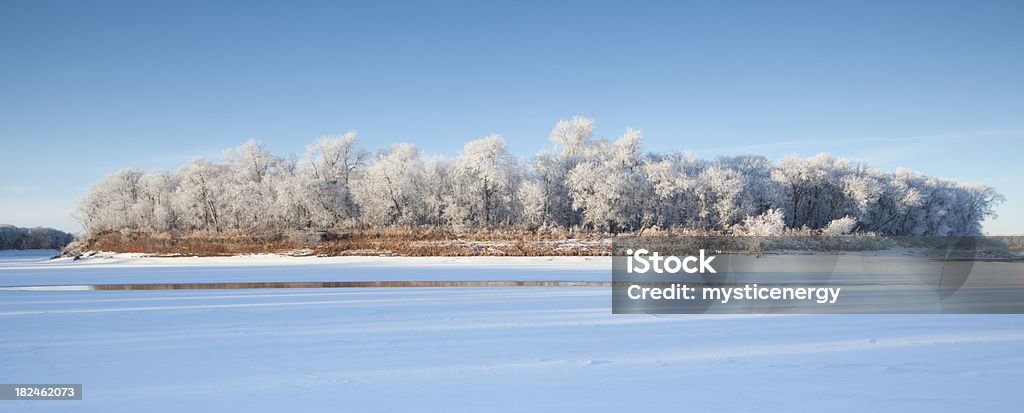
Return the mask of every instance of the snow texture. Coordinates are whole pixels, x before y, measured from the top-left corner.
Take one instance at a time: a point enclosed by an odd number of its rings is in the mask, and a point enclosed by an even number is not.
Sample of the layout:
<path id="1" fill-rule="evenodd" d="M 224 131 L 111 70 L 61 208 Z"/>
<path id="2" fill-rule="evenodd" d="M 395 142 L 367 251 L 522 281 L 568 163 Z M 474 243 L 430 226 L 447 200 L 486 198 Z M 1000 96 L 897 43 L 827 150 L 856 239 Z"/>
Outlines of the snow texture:
<path id="1" fill-rule="evenodd" d="M 802 316 L 612 315 L 609 288 L 435 288 L 185 291 L 0 291 L 0 383 L 83 383 L 83 401 L 0 401 L 0 411 L 151 411 L 641 411 L 645 410 L 808 411 L 819 409 L 853 411 L 1018 411 L 1022 398 L 1018 387 L 1024 375 L 1024 318 L 1017 316 L 914 315 L 910 316 Z M 279 257 L 189 258 L 141 258 L 121 255 L 83 261 L 45 260 L 53 251 L 0 253 L 0 285 L 59 284 L 158 280 L 221 281 L 240 279 L 456 279 L 608 279 L 607 264 L 599 259 L 403 259 L 379 258 L 298 259 Z"/>

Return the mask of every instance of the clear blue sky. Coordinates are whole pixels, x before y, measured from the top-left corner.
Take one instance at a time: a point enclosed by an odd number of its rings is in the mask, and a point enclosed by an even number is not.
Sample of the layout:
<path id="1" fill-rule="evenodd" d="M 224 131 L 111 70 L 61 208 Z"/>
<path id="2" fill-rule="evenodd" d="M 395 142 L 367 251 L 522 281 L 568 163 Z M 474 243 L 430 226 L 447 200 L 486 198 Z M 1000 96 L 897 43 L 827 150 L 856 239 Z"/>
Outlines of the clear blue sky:
<path id="1" fill-rule="evenodd" d="M 277 154 L 299 153 L 319 135 L 357 129 L 366 148 L 377 149 L 404 140 L 433 153 L 454 154 L 463 142 L 494 132 L 504 134 L 513 152 L 524 157 L 549 144 L 547 134 L 558 119 L 578 114 L 596 118 L 599 137 L 616 137 L 627 127 L 643 129 L 648 150 L 692 150 L 703 157 L 756 151 L 777 160 L 787 154 L 812 155 L 820 151 L 865 160 L 890 171 L 901 165 L 932 175 L 993 185 L 1008 198 L 986 231 L 1024 233 L 1024 6 L 1022 1 L 616 2 L 380 2 L 125 2 L 0 0 L 0 223 L 79 230 L 69 214 L 91 183 L 122 167 L 173 169 L 199 155 L 211 158 L 251 137 L 262 140 Z"/>

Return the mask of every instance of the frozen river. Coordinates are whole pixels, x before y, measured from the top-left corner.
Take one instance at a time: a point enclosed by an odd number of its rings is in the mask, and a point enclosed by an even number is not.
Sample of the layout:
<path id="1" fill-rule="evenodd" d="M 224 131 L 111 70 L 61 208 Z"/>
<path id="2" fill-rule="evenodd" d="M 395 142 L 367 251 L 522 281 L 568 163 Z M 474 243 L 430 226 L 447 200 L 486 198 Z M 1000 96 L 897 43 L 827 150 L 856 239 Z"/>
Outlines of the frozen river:
<path id="1" fill-rule="evenodd" d="M 1018 411 L 1024 397 L 1019 388 L 1024 376 L 1024 316 L 990 315 L 664 315 L 611 315 L 610 287 L 519 287 L 501 288 L 282 289 L 158 291 L 0 291 L 0 383 L 82 383 L 84 401 L 0 401 L 0 411 L 619 411 L 640 409 L 778 411 L 818 409 L 880 411 Z M 141 282 L 316 281 L 376 279 L 401 280 L 609 280 L 608 261 L 581 258 L 473 259 L 295 259 L 276 257 L 196 258 L 136 258 L 123 256 L 74 262 L 44 260 L 46 253 L 1 253 L 0 286 Z"/>

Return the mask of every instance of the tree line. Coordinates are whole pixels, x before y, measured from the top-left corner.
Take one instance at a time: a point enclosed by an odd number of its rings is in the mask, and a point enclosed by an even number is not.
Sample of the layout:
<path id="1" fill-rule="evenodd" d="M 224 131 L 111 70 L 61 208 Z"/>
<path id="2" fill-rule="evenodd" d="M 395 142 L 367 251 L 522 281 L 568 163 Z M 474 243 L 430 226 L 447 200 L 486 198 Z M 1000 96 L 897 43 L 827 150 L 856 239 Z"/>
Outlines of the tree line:
<path id="1" fill-rule="evenodd" d="M 135 230 L 155 233 L 179 231 L 238 232 L 396 227 L 429 227 L 465 231 L 501 229 L 544 230 L 557 228 L 616 233 L 642 231 L 650 228 L 761 235 L 778 234 L 789 229 L 821 230 L 830 233 L 870 232 L 892 235 L 980 235 L 982 220 L 994 215 L 993 207 L 1003 199 L 993 188 L 926 176 L 905 169 L 889 172 L 825 154 L 808 158 L 788 157 L 775 163 L 760 155 L 723 156 L 708 161 L 683 153 L 644 153 L 641 132 L 629 129 L 616 141 L 593 138 L 594 121 L 578 117 L 558 122 L 549 136 L 554 146 L 524 160 L 510 155 L 501 136 L 493 135 L 466 143 L 454 158 L 430 156 L 415 146 L 403 142 L 373 153 L 360 149 L 356 132 L 321 138 L 308 146 L 304 157 L 281 157 L 268 152 L 263 144 L 252 140 L 225 152 L 221 163 L 198 158 L 176 171 L 121 170 L 96 183 L 80 202 L 75 214 L 89 234 L 112 230 Z"/>
<path id="2" fill-rule="evenodd" d="M 61 249 L 70 243 L 74 240 L 74 235 L 51 228 L 38 227 L 34 228 L 23 228 L 10 225 L 0 225 L 0 250 L 11 249 L 15 249 L 19 250 L 26 249 Z"/>

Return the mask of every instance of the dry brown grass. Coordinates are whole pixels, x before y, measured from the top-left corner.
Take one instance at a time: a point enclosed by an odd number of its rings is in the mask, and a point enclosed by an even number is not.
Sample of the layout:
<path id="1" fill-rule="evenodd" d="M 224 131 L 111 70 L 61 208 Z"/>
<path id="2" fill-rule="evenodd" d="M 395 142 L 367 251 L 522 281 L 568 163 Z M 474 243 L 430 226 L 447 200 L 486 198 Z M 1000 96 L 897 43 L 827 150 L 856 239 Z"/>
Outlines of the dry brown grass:
<path id="1" fill-rule="evenodd" d="M 161 255 L 218 256 L 264 253 L 271 253 L 331 256 L 359 255 L 364 256 L 388 255 L 409 256 L 589 256 L 610 254 L 610 243 L 600 235 L 588 235 L 581 239 L 566 238 L 564 233 L 516 231 L 483 231 L 461 234 L 435 229 L 390 228 L 386 229 L 363 229 L 345 232 L 275 234 L 205 233 L 180 234 L 166 233 L 162 234 L 106 232 L 90 237 L 76 247 L 82 251 L 104 251 Z"/>
<path id="2" fill-rule="evenodd" d="M 277 253 L 295 250 L 302 247 L 282 236 L 270 236 L 231 234 L 205 234 L 199 233 L 185 236 L 173 234 L 148 234 L 144 233 L 124 234 L 117 232 L 106 232 L 89 238 L 84 241 L 84 250 L 121 252 L 126 253 L 141 253 L 161 255 L 220 256 L 257 253 Z"/>
<path id="3" fill-rule="evenodd" d="M 589 235 L 582 239 L 563 238 L 562 234 L 522 231 L 482 231 L 459 234 L 448 231 L 429 229 L 390 228 L 390 229 L 354 231 L 339 239 L 321 242 L 313 248 L 316 254 L 329 256 L 348 255 L 450 256 L 577 256 L 610 255 L 610 244 L 599 235 Z"/>
<path id="4" fill-rule="evenodd" d="M 612 234 L 576 233 L 569 231 L 535 231 L 508 230 L 461 233 L 429 228 L 387 228 L 383 229 L 359 229 L 340 232 L 300 232 L 257 234 L 225 233 L 156 234 L 121 232 L 106 232 L 90 237 L 65 251 L 65 255 L 74 256 L 86 251 L 104 251 L 158 255 L 221 256 L 266 253 L 330 256 L 594 256 L 612 255 Z M 930 237 L 885 237 L 867 234 L 832 237 L 810 232 L 793 231 L 782 236 L 764 237 L 737 237 L 714 233 L 652 233 L 640 238 L 618 238 L 619 246 L 628 245 L 630 239 L 648 246 L 657 245 L 667 251 L 692 247 L 728 251 L 740 250 L 760 253 L 783 250 L 830 251 L 853 251 L 886 249 L 898 245 L 908 247 L 928 247 L 936 242 L 947 243 L 949 238 L 940 237 L 930 241 Z M 988 237 L 978 246 L 987 254 L 1021 253 L 1024 237 Z"/>

